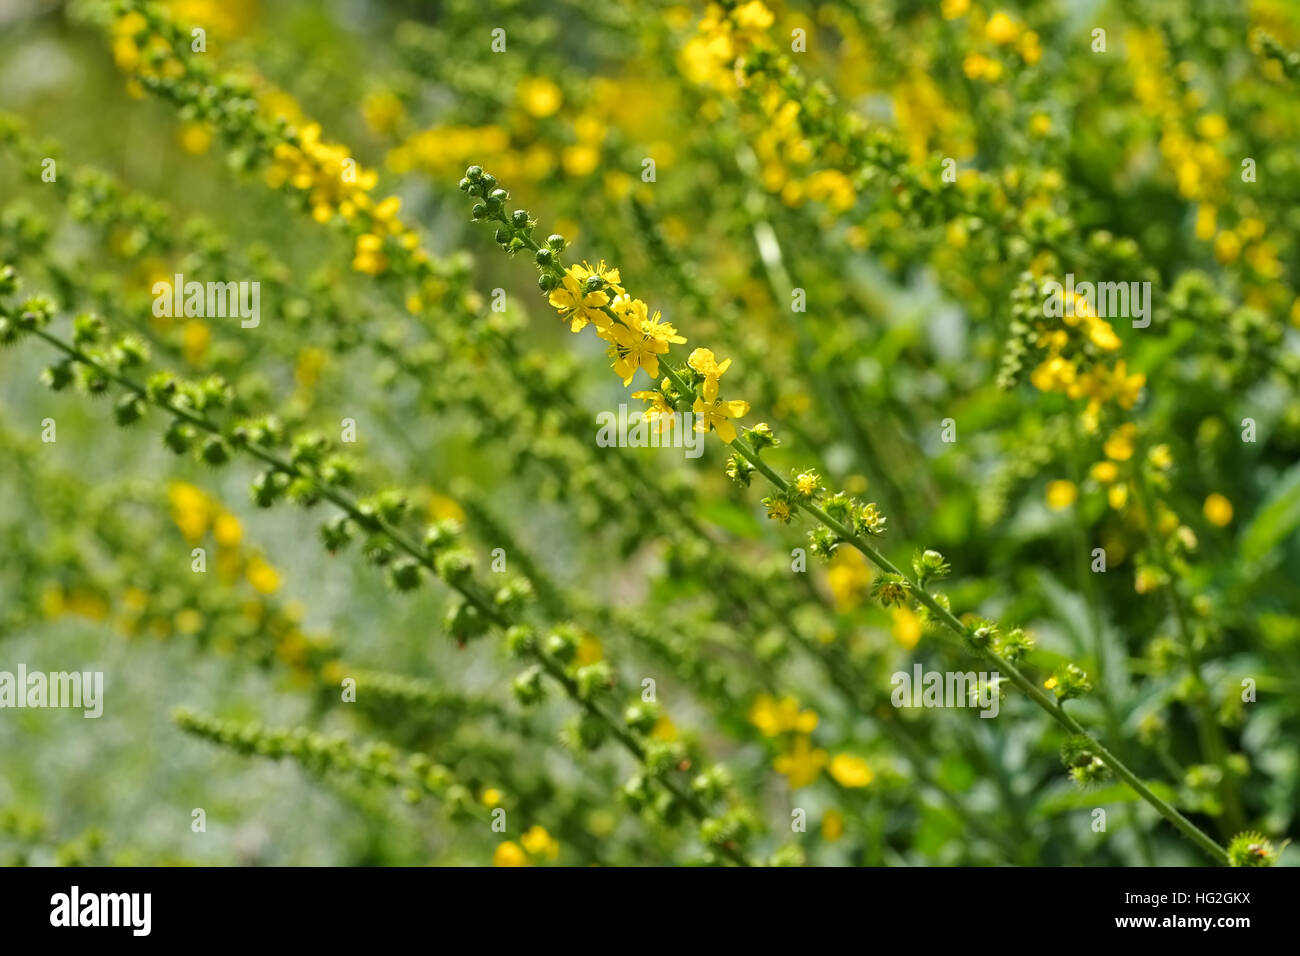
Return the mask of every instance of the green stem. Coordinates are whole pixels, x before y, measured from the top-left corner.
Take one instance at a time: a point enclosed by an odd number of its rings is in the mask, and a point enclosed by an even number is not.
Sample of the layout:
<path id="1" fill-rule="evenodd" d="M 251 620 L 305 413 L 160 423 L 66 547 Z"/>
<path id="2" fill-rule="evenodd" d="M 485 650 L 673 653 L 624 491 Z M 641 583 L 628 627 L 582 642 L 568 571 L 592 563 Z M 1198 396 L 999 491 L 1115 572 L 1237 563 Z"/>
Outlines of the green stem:
<path id="1" fill-rule="evenodd" d="M 985 648 L 982 653 L 1038 706 L 1070 733 L 1087 738 L 1098 757 L 1122 780 L 1194 843 L 1219 863 L 1226 864 L 1228 860 L 1226 851 L 1175 808 L 1152 791 L 1117 757 L 1086 730 L 1056 702 L 1051 700 L 1013 665 L 992 650 Z M 928 608 L 933 616 L 957 636 L 964 637 L 967 630 L 954 615 L 908 575 L 904 573 L 876 549 L 812 502 L 800 505 L 824 525 L 860 551 L 881 570 L 905 579 L 914 597 Z M 731 445 L 779 490 L 787 491 L 787 483 L 738 437 Z M 676 374 L 669 375 L 687 395 L 692 392 Z"/>
<path id="2" fill-rule="evenodd" d="M 436 565 L 425 548 L 380 516 L 365 514 L 351 497 L 306 473 L 291 461 L 252 441 L 239 446 L 250 455 L 286 474 L 311 479 L 324 498 L 339 507 L 361 526 L 376 529 L 425 568 L 458 592 L 481 612 L 485 618 L 503 632 L 513 623 L 474 588 L 459 580 L 449 580 L 438 575 Z M 146 389 L 133 380 L 107 367 L 80 349 L 40 329 L 34 329 L 34 334 L 79 363 L 95 368 L 112 381 L 152 405 L 208 433 L 222 437 L 221 427 L 205 417 L 166 402 L 154 401 Z M 565 691 L 570 698 L 607 726 L 614 737 L 643 765 L 645 749 L 623 724 L 608 714 L 597 704 L 580 693 L 576 683 L 565 671 L 561 664 L 538 647 L 528 653 Z M 707 810 L 698 799 L 668 774 L 656 779 L 701 822 L 709 817 Z M 735 846 L 725 845 L 719 848 L 732 862 L 744 866 L 753 865 Z"/>
<path id="3" fill-rule="evenodd" d="M 1220 792 L 1223 797 L 1226 814 L 1226 831 L 1229 835 L 1244 828 L 1244 813 L 1229 765 L 1226 742 L 1217 720 L 1208 705 L 1210 694 L 1203 676 L 1201 661 L 1169 558 L 1159 538 L 1154 524 L 1155 516 L 1150 506 L 1141 466 L 1135 469 L 1134 486 L 1145 520 L 1148 549 L 1166 579 L 1165 586 L 1180 642 L 1186 657 L 1188 675 L 1192 683 L 1191 707 L 1202 751 L 1207 758 L 1221 773 Z"/>

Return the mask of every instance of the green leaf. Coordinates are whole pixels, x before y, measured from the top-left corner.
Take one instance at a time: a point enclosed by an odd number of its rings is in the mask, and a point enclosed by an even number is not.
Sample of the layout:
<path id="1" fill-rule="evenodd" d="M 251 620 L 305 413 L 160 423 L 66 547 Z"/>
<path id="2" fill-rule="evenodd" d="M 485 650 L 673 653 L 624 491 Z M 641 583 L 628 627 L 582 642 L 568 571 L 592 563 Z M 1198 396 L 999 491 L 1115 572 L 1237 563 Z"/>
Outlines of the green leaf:
<path id="1" fill-rule="evenodd" d="M 1288 470 L 1242 534 L 1240 540 L 1240 554 L 1245 560 L 1254 562 L 1264 557 L 1300 526 L 1300 463 Z"/>

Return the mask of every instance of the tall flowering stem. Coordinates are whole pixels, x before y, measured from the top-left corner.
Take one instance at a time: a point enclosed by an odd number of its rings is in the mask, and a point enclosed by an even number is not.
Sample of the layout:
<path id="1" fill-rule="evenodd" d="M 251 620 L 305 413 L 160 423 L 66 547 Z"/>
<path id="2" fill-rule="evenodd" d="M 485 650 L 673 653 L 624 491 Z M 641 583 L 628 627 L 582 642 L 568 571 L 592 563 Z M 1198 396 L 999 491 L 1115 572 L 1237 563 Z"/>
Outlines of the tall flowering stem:
<path id="1" fill-rule="evenodd" d="M 801 475 L 793 482 L 781 477 L 761 456 L 757 442 L 769 446 L 776 443 L 766 424 L 748 430 L 742 438 L 730 419 L 743 417 L 750 410 L 744 401 L 723 402 L 719 395 L 719 380 L 730 366 L 730 359 L 719 363 L 710 349 L 695 349 L 687 366 L 675 368 L 668 358 L 666 337 L 648 360 L 637 360 L 652 378 L 665 376 L 657 391 L 636 393 L 651 404 L 645 416 L 649 422 L 687 406 L 697 415 L 697 431 L 716 431 L 735 453 L 728 470 L 747 479 L 757 471 L 777 492 L 766 500 L 770 516 L 787 522 L 802 508 L 832 536 L 830 541 L 814 533 L 814 547 L 825 552 L 846 543 L 857 549 L 891 581 L 898 601 L 916 600 L 932 619 L 959 639 L 964 647 L 983 656 L 1064 730 L 1085 743 L 1089 751 L 1129 787 L 1217 863 L 1228 864 L 1228 852 L 1167 801 L 1161 798 L 1096 738 L 995 648 L 996 626 L 986 624 L 975 627 L 965 625 L 916 578 L 899 568 L 858 532 L 881 533 L 885 523 L 871 504 L 865 508 L 835 495 L 839 512 L 850 520 L 833 516 L 818 503 L 818 481 Z M 531 235 L 537 224 L 526 210 L 505 211 L 509 192 L 479 166 L 471 166 L 460 182 L 461 190 L 478 199 L 471 210 L 474 220 L 499 222 L 495 240 L 510 254 L 530 250 L 540 271 L 539 286 L 575 334 L 593 324 L 602 338 L 612 342 L 615 372 L 630 383 L 620 329 L 637 332 L 647 307 L 626 294 L 619 271 L 604 264 L 563 267 L 560 257 L 566 245 L 563 236 L 551 235 L 543 246 Z M 674 329 L 671 342 L 685 343 Z M 627 311 L 630 303 L 637 304 L 635 314 Z"/>

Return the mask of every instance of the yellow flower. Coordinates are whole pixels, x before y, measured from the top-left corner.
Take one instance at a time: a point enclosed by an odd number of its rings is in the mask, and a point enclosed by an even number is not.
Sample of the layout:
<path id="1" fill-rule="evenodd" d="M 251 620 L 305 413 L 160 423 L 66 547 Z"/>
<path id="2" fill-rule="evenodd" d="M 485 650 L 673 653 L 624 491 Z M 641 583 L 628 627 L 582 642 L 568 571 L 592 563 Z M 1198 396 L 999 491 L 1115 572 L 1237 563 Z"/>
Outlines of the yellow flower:
<path id="1" fill-rule="evenodd" d="M 835 842 L 841 838 L 845 828 L 843 815 L 839 810 L 831 809 L 824 813 L 821 823 L 821 837 L 828 842 Z"/>
<path id="2" fill-rule="evenodd" d="M 399 97 L 391 91 L 381 91 L 368 96 L 362 101 L 361 108 L 363 118 L 369 128 L 380 134 L 390 134 L 394 132 L 405 115 L 405 109 Z"/>
<path id="3" fill-rule="evenodd" d="M 481 796 L 481 801 L 484 806 L 491 808 L 495 808 L 500 806 L 503 796 L 500 790 L 496 788 L 489 788 L 484 790 Z"/>
<path id="4" fill-rule="evenodd" d="M 1102 446 L 1107 457 L 1116 461 L 1127 461 L 1133 456 L 1133 441 L 1136 431 L 1136 426 L 1131 423 L 1126 423 L 1115 430 Z"/>
<path id="5" fill-rule="evenodd" d="M 1216 114 L 1206 114 L 1198 119 L 1196 125 L 1197 133 L 1206 140 L 1216 140 L 1224 138 L 1228 132 L 1228 125 L 1223 116 Z"/>
<path id="6" fill-rule="evenodd" d="M 773 765 L 775 770 L 787 777 L 788 785 L 793 789 L 799 789 L 814 782 L 827 762 L 829 756 L 825 750 L 813 748 L 809 737 L 801 736 L 796 739 L 790 752 L 776 758 Z"/>
<path id="7" fill-rule="evenodd" d="M 696 432 L 705 433 L 715 428 L 722 440 L 728 444 L 732 443 L 736 436 L 735 428 L 728 419 L 744 417 L 749 411 L 749 404 L 742 400 L 722 401 L 718 399 L 718 381 L 731 365 L 731 358 L 718 363 L 712 350 L 697 347 L 690 355 L 688 363 L 692 369 L 706 377 L 701 391 L 702 397 L 697 397 L 693 405 L 693 411 L 698 418 L 695 427 Z"/>
<path id="8" fill-rule="evenodd" d="M 435 521 L 450 520 L 463 523 L 466 518 L 465 512 L 454 499 L 434 492 L 430 494 L 428 512 L 430 519 Z"/>
<path id="9" fill-rule="evenodd" d="M 1095 318 L 1088 323 L 1088 334 L 1091 341 L 1100 348 L 1109 351 L 1114 351 L 1120 347 L 1121 342 L 1110 324 L 1103 319 Z"/>
<path id="10" fill-rule="evenodd" d="M 354 259 L 352 265 L 354 270 L 372 275 L 379 275 L 388 269 L 388 260 L 383 251 L 383 241 L 380 236 L 370 233 L 357 236 Z"/>
<path id="11" fill-rule="evenodd" d="M 669 404 L 661 391 L 640 391 L 632 393 L 633 398 L 645 401 L 650 405 L 642 414 L 642 418 L 646 423 L 657 424 L 660 431 L 673 424 L 675 411 Z M 669 384 L 666 378 L 660 388 L 666 388 Z"/>
<path id="12" fill-rule="evenodd" d="M 791 511 L 789 503 L 780 498 L 772 498 L 768 504 L 768 517 L 772 520 L 777 520 L 785 523 L 789 522 L 791 515 Z"/>
<path id="13" fill-rule="evenodd" d="M 602 337 L 611 342 L 610 354 L 615 372 L 621 376 L 625 386 L 630 384 L 637 368 L 643 368 L 653 378 L 658 376 L 658 355 L 668 353 L 670 343 L 677 344 L 685 343 L 686 339 L 678 334 L 673 326 L 660 321 L 660 312 L 647 318 L 647 307 L 644 302 L 622 295 L 613 300 L 612 308 L 620 318 L 623 324 L 608 324 L 602 331 Z"/>
<path id="14" fill-rule="evenodd" d="M 800 711 L 797 699 L 789 695 L 779 700 L 768 694 L 760 694 L 751 706 L 748 715 L 750 722 L 766 736 L 776 736 L 782 733 L 794 731 L 805 734 L 811 733 L 816 728 L 819 719 L 817 713 L 810 709 Z"/>
<path id="15" fill-rule="evenodd" d="M 1093 465 L 1090 471 L 1091 477 L 1095 480 L 1103 484 L 1111 484 L 1117 480 L 1118 476 L 1118 467 L 1112 461 L 1102 461 Z"/>
<path id="16" fill-rule="evenodd" d="M 609 317 L 603 313 L 602 308 L 609 303 L 609 296 L 603 291 L 585 291 L 582 284 L 572 275 L 575 267 L 571 267 L 561 281 L 561 286 L 551 292 L 548 298 L 549 303 L 561 313 L 561 317 L 569 320 L 571 331 L 576 333 L 592 322 L 600 328 L 610 325 Z"/>
<path id="17" fill-rule="evenodd" d="M 544 77 L 525 78 L 520 82 L 517 92 L 518 100 L 525 110 L 534 117 L 543 118 L 555 114 L 560 108 L 563 102 L 563 95 L 559 87 L 552 81 Z"/>
<path id="18" fill-rule="evenodd" d="M 819 486 L 819 478 L 817 474 L 813 472 L 803 472 L 798 475 L 795 480 L 795 487 L 800 494 L 806 497 L 810 496 L 816 492 Z"/>
<path id="19" fill-rule="evenodd" d="M 580 666 L 586 666 L 600 661 L 603 657 L 603 648 L 598 638 L 588 633 L 583 633 L 579 641 L 575 662 Z"/>
<path id="20" fill-rule="evenodd" d="M 1049 507 L 1053 510 L 1062 510 L 1069 507 L 1076 501 L 1078 494 L 1077 488 L 1073 482 L 1066 480 L 1055 480 L 1047 484 L 1046 491 L 1046 500 Z"/>
<path id="21" fill-rule="evenodd" d="M 951 20 L 956 19 L 966 14 L 970 8 L 970 0 L 942 0 L 941 7 L 941 14 L 945 20 Z"/>
<path id="22" fill-rule="evenodd" d="M 534 857 L 543 857 L 553 860 L 557 857 L 559 849 L 558 842 L 541 826 L 535 825 L 522 835 L 520 841 L 526 851 Z"/>
<path id="23" fill-rule="evenodd" d="M 1160 577 L 1152 568 L 1141 568 L 1136 572 L 1134 585 L 1136 593 L 1143 594 L 1149 593 L 1159 587 L 1160 583 Z"/>
<path id="24" fill-rule="evenodd" d="M 529 865 L 528 858 L 521 847 L 512 841 L 505 841 L 496 848 L 493 855 L 493 865 L 499 867 L 523 867 Z"/>
<path id="25" fill-rule="evenodd" d="M 245 569 L 245 576 L 254 589 L 265 596 L 272 593 L 280 587 L 280 579 L 277 571 L 261 557 L 257 556 L 251 559 Z"/>
<path id="26" fill-rule="evenodd" d="M 1207 203 L 1202 203 L 1198 205 L 1195 223 L 1195 234 L 1197 239 L 1208 241 L 1214 237 L 1217 227 L 1217 212 L 1216 207 Z"/>
<path id="27" fill-rule="evenodd" d="M 1216 260 L 1225 265 L 1232 263 L 1239 257 L 1241 246 L 1239 238 L 1232 231 L 1222 231 L 1215 237 L 1213 249 Z"/>
<path id="28" fill-rule="evenodd" d="M 207 152 L 211 145 L 213 137 L 211 127 L 204 123 L 190 122 L 183 124 L 178 133 L 180 145 L 185 151 L 195 155 L 200 155 Z"/>
<path id="29" fill-rule="evenodd" d="M 669 742 L 677 739 L 678 735 L 677 729 L 674 723 L 668 715 L 664 714 L 659 718 L 650 732 L 650 736 L 654 739 L 662 741 Z"/>
<path id="30" fill-rule="evenodd" d="M 1233 520 L 1234 510 L 1231 502 L 1221 494 L 1216 492 L 1209 495 L 1205 500 L 1203 507 L 1204 514 L 1211 523 L 1219 527 L 1225 527 Z"/>
<path id="31" fill-rule="evenodd" d="M 837 548 L 827 574 L 827 584 L 832 594 L 837 610 L 844 611 L 850 610 L 860 604 L 872 580 L 872 571 L 863 554 L 854 548 Z"/>
<path id="32" fill-rule="evenodd" d="M 620 269 L 608 267 L 602 258 L 594 268 L 585 259 L 582 263 L 570 266 L 567 272 L 580 283 L 585 283 L 588 278 L 594 275 L 599 277 L 615 297 L 625 295 L 625 290 L 621 284 Z M 564 234 L 568 235 L 572 230 L 566 229 Z"/>
<path id="33" fill-rule="evenodd" d="M 190 319 L 183 328 L 182 353 L 186 361 L 191 365 L 198 366 L 203 364 L 210 344 L 211 332 L 207 323 L 197 319 Z"/>
<path id="34" fill-rule="evenodd" d="M 1054 675 L 1045 681 L 1043 685 L 1045 689 L 1053 689 L 1057 686 L 1058 682 L 1057 678 Z"/>
<path id="35" fill-rule="evenodd" d="M 586 144 L 576 144 L 567 147 L 562 151 L 561 158 L 562 164 L 565 170 L 569 175 L 579 178 L 590 175 L 596 168 L 599 162 L 600 155 L 598 149 Z"/>
<path id="36" fill-rule="evenodd" d="M 174 482 L 169 487 L 168 491 L 173 520 L 186 538 L 191 541 L 195 541 L 207 531 L 214 513 L 215 505 L 206 493 L 195 486 L 181 482 Z"/>
<path id="37" fill-rule="evenodd" d="M 967 56 L 963 61 L 963 70 L 969 79 L 986 79 L 993 83 L 1000 77 L 1002 70 L 1002 64 L 996 60 L 979 53 L 974 53 Z"/>
<path id="38" fill-rule="evenodd" d="M 1020 38 L 1016 45 L 1017 50 L 1026 64 L 1035 65 L 1041 58 L 1041 49 L 1038 36 L 1034 31 L 1026 31 Z"/>
<path id="39" fill-rule="evenodd" d="M 717 379 L 728 370 L 731 364 L 732 359 L 727 359 L 719 364 L 711 350 L 703 348 L 696 348 L 688 358 L 688 365 L 698 373 L 708 378 Z"/>
<path id="40" fill-rule="evenodd" d="M 203 621 L 201 613 L 192 607 L 179 611 L 176 615 L 174 621 L 176 630 L 181 634 L 190 635 L 197 633 L 201 628 Z"/>
<path id="41" fill-rule="evenodd" d="M 1167 470 L 1172 467 L 1173 461 L 1172 454 L 1168 445 L 1164 443 L 1151 447 L 1148 453 L 1148 461 L 1156 468 L 1160 470 Z"/>
<path id="42" fill-rule="evenodd" d="M 843 786 L 849 788 L 858 788 L 867 786 L 874 779 L 874 774 L 865 760 L 856 756 L 842 753 L 836 755 L 831 761 L 829 768 L 830 775 Z"/>
<path id="43" fill-rule="evenodd" d="M 750 0 L 732 11 L 731 16 L 739 30 L 746 33 L 757 34 L 770 28 L 774 21 L 774 13 L 760 0 Z"/>
<path id="44" fill-rule="evenodd" d="M 988 39 L 997 45 L 1004 45 L 1014 42 L 1020 32 L 1020 27 L 1006 14 L 999 11 L 992 16 L 986 25 L 985 32 Z"/>
<path id="45" fill-rule="evenodd" d="M 723 401 L 718 399 L 718 384 L 716 379 L 711 378 L 706 380 L 702 389 L 702 397 L 696 398 L 692 409 L 698 419 L 694 429 L 700 433 L 706 433 L 712 429 L 716 430 L 725 443 L 730 444 L 736 439 L 736 429 L 729 419 L 738 419 L 748 414 L 750 406 L 745 400 L 733 400 Z"/>
<path id="46" fill-rule="evenodd" d="M 910 609 L 905 607 L 897 607 L 892 610 L 893 626 L 892 624 L 892 633 L 895 639 L 905 648 L 910 649 L 916 646 L 922 636 L 923 628 L 920 617 Z"/>
<path id="47" fill-rule="evenodd" d="M 216 519 L 213 525 L 213 535 L 218 544 L 225 547 L 232 547 L 237 546 L 242 538 L 242 527 L 238 519 L 233 515 L 227 512 L 222 512 Z"/>
<path id="48" fill-rule="evenodd" d="M 1031 117 L 1030 124 L 1030 130 L 1035 136 L 1044 137 L 1048 135 L 1052 129 L 1052 122 L 1050 116 L 1044 113 L 1036 113 Z"/>
<path id="49" fill-rule="evenodd" d="M 1120 510 L 1126 505 L 1128 494 L 1128 487 L 1124 484 L 1114 484 L 1108 490 L 1108 502 L 1111 508 L 1115 510 Z"/>
<path id="50" fill-rule="evenodd" d="M 394 196 L 388 196 L 374 207 L 372 214 L 374 219 L 386 223 L 392 220 L 396 215 L 400 209 L 401 202 L 400 197 Z"/>

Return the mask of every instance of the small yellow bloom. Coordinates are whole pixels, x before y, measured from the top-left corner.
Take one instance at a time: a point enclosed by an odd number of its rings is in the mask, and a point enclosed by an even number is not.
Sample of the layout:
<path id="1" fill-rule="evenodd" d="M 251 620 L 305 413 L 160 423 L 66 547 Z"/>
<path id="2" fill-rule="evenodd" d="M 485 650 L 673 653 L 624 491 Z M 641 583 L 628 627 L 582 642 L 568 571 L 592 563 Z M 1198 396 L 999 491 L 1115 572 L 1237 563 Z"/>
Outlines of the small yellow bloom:
<path id="1" fill-rule="evenodd" d="M 577 144 L 566 147 L 561 154 L 562 165 L 569 175 L 580 178 L 590 175 L 596 168 L 599 162 L 600 154 L 596 148 L 585 144 Z"/>
<path id="2" fill-rule="evenodd" d="M 199 366 L 204 363 L 211 340 L 211 331 L 208 324 L 198 319 L 190 319 L 183 328 L 182 353 L 186 361 L 193 366 Z"/>
<path id="3" fill-rule="evenodd" d="M 843 786 L 849 788 L 858 788 L 867 786 L 874 778 L 874 774 L 865 760 L 856 756 L 842 753 L 837 755 L 830 761 L 829 772 L 833 778 Z"/>
<path id="4" fill-rule="evenodd" d="M 835 842 L 841 838 L 845 830 L 844 816 L 839 810 L 829 809 L 823 816 L 821 823 L 821 837 L 828 842 Z"/>
<path id="5" fill-rule="evenodd" d="M 942 0 L 941 7 L 941 15 L 946 20 L 954 20 L 966 14 L 970 8 L 970 0 Z"/>
<path id="6" fill-rule="evenodd" d="M 493 865 L 499 867 L 523 867 L 529 865 L 527 856 L 521 847 L 513 841 L 505 841 L 496 848 L 493 855 Z"/>
<path id="7" fill-rule="evenodd" d="M 1103 445 L 1103 449 L 1108 458 L 1118 461 L 1127 461 L 1133 456 L 1133 440 L 1136 433 L 1136 426 L 1131 423 L 1127 423 L 1116 429 Z"/>
<path id="8" fill-rule="evenodd" d="M 233 515 L 227 512 L 222 512 L 213 523 L 213 535 L 218 544 L 224 547 L 236 547 L 242 539 L 242 527 L 238 519 Z"/>
<path id="9" fill-rule="evenodd" d="M 1000 11 L 992 16 L 986 25 L 985 32 L 988 39 L 997 45 L 1004 45 L 1014 42 L 1020 33 L 1020 27 L 1006 14 Z"/>
<path id="10" fill-rule="evenodd" d="M 1196 125 L 1197 133 L 1203 138 L 1209 140 L 1216 140 L 1224 138 L 1228 132 L 1228 125 L 1223 116 L 1216 114 L 1206 114 L 1198 119 Z"/>
<path id="11" fill-rule="evenodd" d="M 500 806 L 503 796 L 500 790 L 496 788 L 489 788 L 484 790 L 481 796 L 481 801 L 484 806 L 491 808 L 495 808 Z"/>
<path id="12" fill-rule="evenodd" d="M 603 650 L 600 640 L 593 635 L 584 632 L 580 638 L 575 661 L 579 666 L 586 666 L 600 661 L 603 657 Z"/>
<path id="13" fill-rule="evenodd" d="M 1230 231 L 1222 231 L 1215 237 L 1213 250 L 1217 261 L 1225 265 L 1232 263 L 1240 256 L 1241 243 L 1236 234 Z"/>
<path id="14" fill-rule="evenodd" d="M 1114 462 L 1108 461 L 1102 461 L 1093 465 L 1090 471 L 1091 477 L 1100 483 L 1108 485 L 1114 483 L 1118 477 L 1118 467 Z"/>
<path id="15" fill-rule="evenodd" d="M 1036 113 L 1031 117 L 1030 124 L 1030 130 L 1035 136 L 1042 137 L 1049 135 L 1052 129 L 1052 122 L 1050 116 L 1044 113 Z"/>
<path id="16" fill-rule="evenodd" d="M 259 556 L 251 559 L 245 570 L 245 576 L 254 589 L 262 594 L 271 594 L 280 587 L 280 578 L 278 572 L 267 562 Z"/>
<path id="17" fill-rule="evenodd" d="M 211 145 L 213 137 L 211 128 L 207 124 L 194 122 L 183 124 L 179 131 L 178 136 L 181 147 L 186 151 L 194 155 L 200 155 L 207 152 Z"/>
<path id="18" fill-rule="evenodd" d="M 751 707 L 748 716 L 749 721 L 766 736 L 775 736 L 787 732 L 811 733 L 817 726 L 819 719 L 817 713 L 810 709 L 800 711 L 798 702 L 794 697 L 788 696 L 778 700 L 770 694 L 760 694 Z"/>
<path id="19" fill-rule="evenodd" d="M 172 510 L 172 517 L 184 536 L 191 541 L 197 540 L 206 532 L 212 519 L 215 506 L 207 494 L 195 486 L 181 482 L 174 482 L 169 487 L 168 492 Z"/>
<path id="20" fill-rule="evenodd" d="M 563 102 L 563 95 L 559 87 L 550 79 L 543 77 L 525 78 L 518 86 L 518 101 L 529 114 L 538 118 L 544 118 L 555 114 L 560 108 Z"/>
<path id="21" fill-rule="evenodd" d="M 678 732 L 674 723 L 668 715 L 664 714 L 659 718 L 650 732 L 650 736 L 654 739 L 667 742 L 670 742 L 678 738 Z"/>
<path id="22" fill-rule="evenodd" d="M 1203 507 L 1204 514 L 1211 523 L 1219 527 L 1225 527 L 1233 520 L 1234 510 L 1231 502 L 1221 494 L 1216 492 L 1209 495 L 1205 500 Z"/>
<path id="23" fill-rule="evenodd" d="M 700 374 L 716 380 L 724 374 L 730 366 L 732 360 L 728 358 L 721 363 L 717 362 L 714 354 L 711 350 L 704 348 L 697 348 L 691 354 L 688 359 L 689 366 Z"/>
<path id="24" fill-rule="evenodd" d="M 352 265 L 354 270 L 373 275 L 379 275 L 388 269 L 388 259 L 383 250 L 383 238 L 370 232 L 357 236 L 355 247 L 355 253 Z"/>
<path id="25" fill-rule="evenodd" d="M 1143 594 L 1149 593 L 1159 587 L 1160 581 L 1159 575 L 1152 568 L 1140 568 L 1135 575 L 1135 589 L 1136 593 Z"/>
<path id="26" fill-rule="evenodd" d="M 775 759 L 773 765 L 775 770 L 787 777 L 788 785 L 793 789 L 798 789 L 813 783 L 827 763 L 828 755 L 825 750 L 812 748 L 810 737 L 800 736 L 796 740 L 790 752 Z"/>
<path id="27" fill-rule="evenodd" d="M 1055 480 L 1048 483 L 1046 490 L 1046 500 L 1049 507 L 1053 510 L 1062 510 L 1069 507 L 1076 501 L 1078 494 L 1077 486 L 1072 482 L 1067 480 Z"/>
<path id="28" fill-rule="evenodd" d="M 397 214 L 400 209 L 401 201 L 399 196 L 389 196 L 375 206 L 372 214 L 375 219 L 383 222 L 387 222 L 393 219 Z"/>
<path id="29" fill-rule="evenodd" d="M 1053 689 L 1057 686 L 1058 682 L 1056 677 L 1052 676 L 1044 682 L 1044 688 L 1049 689 Z"/>
<path id="30" fill-rule="evenodd" d="M 1120 510 L 1126 505 L 1128 494 L 1128 486 L 1124 484 L 1114 484 L 1108 490 L 1108 502 L 1111 508 L 1115 510 Z"/>
<path id="31" fill-rule="evenodd" d="M 791 518 L 791 512 L 790 505 L 785 500 L 778 498 L 773 498 L 768 505 L 768 515 L 769 519 L 788 523 Z"/>
<path id="32" fill-rule="evenodd" d="M 522 835 L 520 841 L 526 851 L 534 857 L 542 857 L 553 860 L 557 857 L 559 849 L 558 842 L 541 826 L 535 825 Z"/>
<path id="33" fill-rule="evenodd" d="M 1217 227 L 1217 212 L 1216 207 L 1207 203 L 1202 203 L 1198 205 L 1195 223 L 1195 233 L 1197 240 L 1208 241 L 1214 237 Z"/>
<path id="34" fill-rule="evenodd" d="M 902 647 L 911 650 L 919 641 L 924 631 L 920 617 L 910 609 L 905 607 L 897 607 L 892 609 L 892 634 Z"/>

